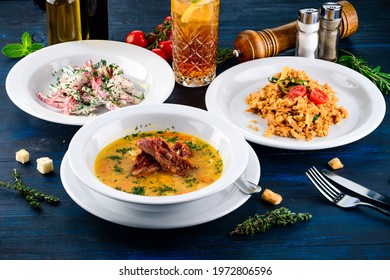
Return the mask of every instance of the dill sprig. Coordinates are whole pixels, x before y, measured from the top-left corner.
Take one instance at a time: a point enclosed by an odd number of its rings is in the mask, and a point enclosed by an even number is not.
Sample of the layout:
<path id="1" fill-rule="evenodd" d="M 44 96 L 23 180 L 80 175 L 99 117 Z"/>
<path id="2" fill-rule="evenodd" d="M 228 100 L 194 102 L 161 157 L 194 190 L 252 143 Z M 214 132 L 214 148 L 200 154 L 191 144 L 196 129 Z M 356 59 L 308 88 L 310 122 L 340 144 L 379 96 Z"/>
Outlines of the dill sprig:
<path id="1" fill-rule="evenodd" d="M 253 235 L 256 233 L 261 233 L 275 226 L 284 226 L 295 223 L 299 221 L 306 221 L 312 218 L 312 215 L 308 213 L 295 213 L 284 207 L 279 208 L 268 212 L 262 215 L 257 214 L 253 217 L 249 217 L 241 223 L 236 226 L 230 233 L 230 235 Z"/>
<path id="2" fill-rule="evenodd" d="M 390 73 L 381 72 L 381 65 L 374 68 L 368 64 L 366 60 L 361 57 L 358 57 L 347 51 L 341 50 L 346 54 L 339 57 L 338 62 L 340 64 L 348 67 L 360 73 L 372 81 L 378 88 L 382 93 L 387 95 L 390 91 Z"/>
<path id="3" fill-rule="evenodd" d="M 6 187 L 17 191 L 23 196 L 32 207 L 36 209 L 40 209 L 41 205 L 39 201 L 45 201 L 49 203 L 54 204 L 59 202 L 59 199 L 51 195 L 46 194 L 33 188 L 30 188 L 24 185 L 24 184 L 20 178 L 20 176 L 16 169 L 13 169 L 13 183 L 7 182 L 9 183 L 0 182 L 0 186 Z"/>

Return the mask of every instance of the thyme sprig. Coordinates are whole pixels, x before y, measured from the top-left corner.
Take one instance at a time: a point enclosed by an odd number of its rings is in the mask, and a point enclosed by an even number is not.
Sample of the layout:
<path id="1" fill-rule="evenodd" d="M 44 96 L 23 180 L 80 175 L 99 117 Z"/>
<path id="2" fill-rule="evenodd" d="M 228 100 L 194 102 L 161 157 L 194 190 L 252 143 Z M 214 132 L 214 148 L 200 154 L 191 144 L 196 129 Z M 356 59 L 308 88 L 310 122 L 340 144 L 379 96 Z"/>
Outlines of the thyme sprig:
<path id="1" fill-rule="evenodd" d="M 230 59 L 234 57 L 233 50 L 232 50 L 228 48 L 218 48 L 217 51 L 217 56 L 216 61 L 218 67 Z"/>
<path id="2" fill-rule="evenodd" d="M 390 73 L 381 72 L 381 66 L 373 67 L 369 65 L 367 61 L 361 57 L 358 57 L 347 51 L 343 50 L 341 51 L 347 54 L 341 55 L 338 60 L 339 64 L 346 66 L 360 73 L 372 81 L 378 88 L 382 93 L 387 95 L 390 91 Z"/>
<path id="3" fill-rule="evenodd" d="M 17 191 L 23 196 L 32 207 L 36 209 L 40 209 L 42 204 L 38 201 L 46 201 L 47 203 L 54 204 L 59 202 L 58 198 L 53 196 L 37 190 L 33 188 L 30 188 L 24 185 L 24 184 L 20 178 L 20 176 L 16 169 L 13 169 L 12 176 L 13 174 L 13 183 L 7 182 L 9 183 L 1 182 L 0 181 L 0 186 L 6 187 Z"/>
<path id="4" fill-rule="evenodd" d="M 262 215 L 257 214 L 253 217 L 249 217 L 241 223 L 236 226 L 230 233 L 230 235 L 253 235 L 256 233 L 262 233 L 271 228 L 275 226 L 284 226 L 295 223 L 299 221 L 306 221 L 312 218 L 312 215 L 309 213 L 295 213 L 284 207 L 281 207 L 274 210 L 267 212 Z"/>

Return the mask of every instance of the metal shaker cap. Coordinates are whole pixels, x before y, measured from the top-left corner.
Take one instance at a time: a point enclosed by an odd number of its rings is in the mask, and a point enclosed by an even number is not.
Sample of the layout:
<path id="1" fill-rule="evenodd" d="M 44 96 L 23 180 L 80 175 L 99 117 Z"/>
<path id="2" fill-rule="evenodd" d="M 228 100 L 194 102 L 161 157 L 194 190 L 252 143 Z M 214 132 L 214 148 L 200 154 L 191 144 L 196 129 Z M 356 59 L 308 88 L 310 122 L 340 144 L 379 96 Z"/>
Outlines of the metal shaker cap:
<path id="1" fill-rule="evenodd" d="M 298 20 L 303 23 L 306 24 L 313 24 L 318 22 L 319 20 L 319 13 L 318 9 L 312 8 L 307 8 L 299 10 L 298 15 Z"/>
<path id="2" fill-rule="evenodd" d="M 326 2 L 328 3 L 324 3 L 321 8 L 321 17 L 324 19 L 329 20 L 333 20 L 341 18 L 342 5 L 341 7 L 341 5 L 334 2 Z"/>

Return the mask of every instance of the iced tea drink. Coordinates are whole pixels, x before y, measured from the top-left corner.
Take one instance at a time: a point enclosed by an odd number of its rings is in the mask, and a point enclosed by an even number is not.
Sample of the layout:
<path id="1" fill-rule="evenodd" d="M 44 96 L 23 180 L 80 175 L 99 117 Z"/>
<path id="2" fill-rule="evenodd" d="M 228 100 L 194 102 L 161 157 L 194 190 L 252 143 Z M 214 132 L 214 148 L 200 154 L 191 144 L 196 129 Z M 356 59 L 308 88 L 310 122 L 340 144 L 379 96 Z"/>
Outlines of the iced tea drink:
<path id="1" fill-rule="evenodd" d="M 176 81 L 184 86 L 193 87 L 208 85 L 215 78 L 216 72 L 216 57 L 218 38 L 218 28 L 220 0 L 171 0 L 172 29 L 173 33 L 172 39 L 173 41 L 173 67 Z"/>

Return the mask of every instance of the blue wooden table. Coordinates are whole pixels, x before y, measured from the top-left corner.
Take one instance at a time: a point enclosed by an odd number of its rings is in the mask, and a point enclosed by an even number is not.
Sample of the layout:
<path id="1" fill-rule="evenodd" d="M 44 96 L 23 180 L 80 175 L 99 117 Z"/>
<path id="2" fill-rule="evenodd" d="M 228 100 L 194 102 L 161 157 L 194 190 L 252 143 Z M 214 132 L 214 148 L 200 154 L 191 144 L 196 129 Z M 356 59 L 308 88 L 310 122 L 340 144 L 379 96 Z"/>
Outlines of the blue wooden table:
<path id="1" fill-rule="evenodd" d="M 79 127 L 53 123 L 35 118 L 17 108 L 8 98 L 5 88 L 5 80 L 9 71 L 18 60 L 0 56 L 0 181 L 11 181 L 14 167 L 18 170 L 25 184 L 57 196 L 62 201 L 56 206 L 44 205 L 41 211 L 33 210 L 16 192 L 0 188 L 0 259 L 167 259 L 171 260 L 188 259 L 390 259 L 390 218 L 370 209 L 360 208 L 345 210 L 329 204 L 310 183 L 303 173 L 312 165 L 326 169 L 328 159 L 339 156 L 345 165 L 342 174 L 390 196 L 390 116 L 388 111 L 382 123 L 374 132 L 360 140 L 341 147 L 315 151 L 299 151 L 271 148 L 251 143 L 259 158 L 261 166 L 261 184 L 284 196 L 282 205 L 296 212 L 310 212 L 313 217 L 309 222 L 274 228 L 265 233 L 252 236 L 229 236 L 228 232 L 245 218 L 271 210 L 276 207 L 261 201 L 256 194 L 234 212 L 211 222 L 186 228 L 167 230 L 150 230 L 127 227 L 108 222 L 92 215 L 81 208 L 65 192 L 60 179 L 60 165 L 69 143 Z M 221 5 L 219 36 L 219 48 L 233 48 L 233 42 L 239 32 L 247 29 L 258 30 L 279 26 L 295 20 L 299 9 L 305 7 L 318 7 L 322 2 L 317 0 L 296 2 L 283 0 L 265 1 L 248 0 L 244 1 L 222 0 Z M 372 65 L 381 65 L 384 72 L 390 72 L 390 20 L 386 11 L 389 1 L 374 0 L 370 1 L 352 1 L 359 15 L 359 28 L 357 34 L 340 41 L 340 47 L 363 57 Z M 128 32 L 135 29 L 152 30 L 170 11 L 169 1 L 141 1 L 109 0 L 109 20 L 110 40 L 123 41 Z M 19 42 L 22 34 L 27 31 L 47 46 L 46 31 L 47 27 L 46 14 L 31 1 L 0 1 L 0 47 L 10 43 Z M 205 108 L 204 96 L 207 88 L 189 89 L 177 85 L 167 102 L 183 104 Z M 33 158 L 44 155 L 54 159 L 54 172 L 45 176 L 38 173 L 34 162 L 25 165 L 15 162 L 15 152 L 21 148 L 29 150 Z M 293 55 L 295 50 L 290 50 L 280 55 Z M 390 96 L 385 96 L 386 104 L 390 108 Z"/>

